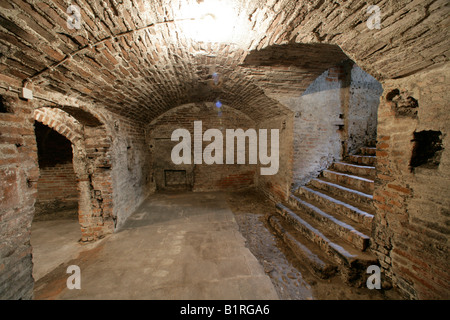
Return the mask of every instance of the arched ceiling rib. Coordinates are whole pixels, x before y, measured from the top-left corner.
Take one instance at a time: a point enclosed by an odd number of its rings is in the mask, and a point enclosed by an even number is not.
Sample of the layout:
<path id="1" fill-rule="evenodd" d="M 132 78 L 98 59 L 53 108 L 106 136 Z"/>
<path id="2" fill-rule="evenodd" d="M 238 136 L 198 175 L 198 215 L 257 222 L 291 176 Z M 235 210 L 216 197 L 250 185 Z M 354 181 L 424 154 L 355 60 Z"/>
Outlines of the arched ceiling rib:
<path id="1" fill-rule="evenodd" d="M 425 0 L 420 3 L 409 1 L 389 1 L 381 3 L 382 25 L 381 30 L 370 30 L 365 23 L 368 18 L 365 1 L 295 1 L 281 0 L 259 1 L 225 1 L 235 9 L 236 17 L 231 44 L 199 43 L 186 36 L 181 23 L 168 23 L 137 32 L 132 31 L 154 23 L 185 17 L 187 7 L 209 0 L 157 0 L 153 1 L 127 0 L 90 1 L 86 0 L 8 0 L 0 2 L 0 69 L 2 74 L 14 79 L 23 80 L 62 60 L 87 45 L 104 40 L 101 44 L 84 50 L 51 71 L 44 73 L 32 81 L 34 85 L 90 101 L 95 101 L 114 112 L 146 123 L 170 109 L 184 103 L 219 99 L 256 119 L 269 117 L 284 108 L 266 94 L 294 90 L 300 94 L 317 75 L 345 57 L 339 47 L 361 67 L 379 79 L 401 77 L 425 68 L 448 61 L 449 46 L 448 27 L 449 6 L 447 1 Z M 69 30 L 67 26 L 67 6 L 77 4 L 81 10 L 81 28 Z M 215 71 L 219 78 L 211 78 Z M 107 38 L 123 34 L 116 38 Z"/>

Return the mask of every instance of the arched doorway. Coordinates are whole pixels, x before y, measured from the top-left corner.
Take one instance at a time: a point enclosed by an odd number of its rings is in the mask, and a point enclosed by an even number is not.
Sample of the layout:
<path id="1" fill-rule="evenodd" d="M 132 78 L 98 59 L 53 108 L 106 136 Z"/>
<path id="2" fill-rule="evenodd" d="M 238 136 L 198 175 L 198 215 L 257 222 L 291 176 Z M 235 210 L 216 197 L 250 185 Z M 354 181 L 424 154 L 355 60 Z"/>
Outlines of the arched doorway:
<path id="1" fill-rule="evenodd" d="M 31 243 L 33 247 L 33 278 L 37 281 L 64 261 L 68 260 L 78 251 L 78 242 L 81 238 L 81 231 L 78 219 L 78 197 L 77 178 L 73 166 L 73 159 L 72 144 L 68 139 L 51 128 L 35 120 L 35 132 L 38 151 L 39 177 L 37 184 L 37 197 L 35 205 L 35 214 L 33 218 L 31 236 Z"/>
<path id="2" fill-rule="evenodd" d="M 106 159 L 110 148 L 105 142 L 107 138 L 106 129 L 100 121 L 88 112 L 78 108 L 69 107 L 67 112 L 61 108 L 42 107 L 34 111 L 36 141 L 38 148 L 38 158 L 40 177 L 37 184 L 37 200 L 35 206 L 36 215 L 33 220 L 31 242 L 33 248 L 34 278 L 37 280 L 55 268 L 60 264 L 76 257 L 80 251 L 83 244 L 96 240 L 103 237 L 114 230 L 111 195 L 109 191 L 111 176 L 111 165 Z"/>
<path id="3" fill-rule="evenodd" d="M 37 122 L 41 122 L 67 138 L 72 143 L 73 157 L 73 166 L 77 181 L 78 195 L 78 218 L 82 233 L 81 242 L 87 242 L 96 240 L 114 231 L 113 205 L 111 191 L 111 160 L 109 155 L 110 147 L 110 140 L 104 126 L 98 119 L 88 112 L 78 108 L 68 107 L 63 109 L 43 107 L 35 110 L 34 117 Z"/>

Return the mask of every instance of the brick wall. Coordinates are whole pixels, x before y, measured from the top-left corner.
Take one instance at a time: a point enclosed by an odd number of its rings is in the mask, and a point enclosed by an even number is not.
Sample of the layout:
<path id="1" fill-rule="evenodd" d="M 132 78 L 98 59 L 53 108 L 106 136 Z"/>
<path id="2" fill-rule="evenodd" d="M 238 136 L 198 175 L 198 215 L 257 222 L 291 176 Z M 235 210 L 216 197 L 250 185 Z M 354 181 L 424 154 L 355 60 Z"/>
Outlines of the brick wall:
<path id="1" fill-rule="evenodd" d="M 303 93 L 279 95 L 275 98 L 290 109 L 293 113 L 293 166 L 293 183 L 301 185 L 305 184 L 337 160 L 341 160 L 346 153 L 353 153 L 368 142 L 376 139 L 377 112 L 380 96 L 382 91 L 381 84 L 350 61 L 346 61 L 341 65 L 331 68 L 315 79 Z"/>
<path id="2" fill-rule="evenodd" d="M 108 122 L 112 128 L 112 135 L 111 158 L 112 164 L 111 171 L 112 187 L 113 215 L 116 219 L 115 224 L 116 229 L 119 229 L 122 224 L 135 210 L 149 194 L 155 191 L 151 181 L 150 163 L 150 149 L 145 140 L 145 127 L 141 124 L 117 115 Z"/>
<path id="3" fill-rule="evenodd" d="M 114 222 L 112 198 L 111 167 L 111 137 L 108 135 L 106 125 L 99 121 L 102 117 L 96 118 L 92 114 L 86 119 L 80 116 L 80 108 L 70 109 L 66 112 L 58 108 L 43 107 L 33 111 L 35 120 L 53 129 L 72 142 L 74 170 L 77 176 L 79 196 L 78 216 L 81 227 L 82 241 L 94 241 L 114 231 Z M 97 119 L 94 125 L 89 124 L 89 118 Z M 85 116 L 91 114 L 86 111 Z"/>
<path id="4" fill-rule="evenodd" d="M 77 180 L 72 163 L 66 163 L 64 164 L 58 164 L 52 167 L 40 168 L 40 176 L 38 182 L 38 190 L 35 208 L 36 208 L 35 217 L 41 214 L 52 213 L 61 209 L 73 208 L 77 209 L 78 197 Z"/>
<path id="5" fill-rule="evenodd" d="M 409 75 L 447 62 L 448 36 L 446 32 L 446 1 L 403 1 L 379 3 L 383 18 L 381 30 L 370 30 L 365 23 L 368 17 L 365 7 L 353 2 L 331 5 L 323 0 L 312 6 L 306 1 L 269 1 L 265 7 L 258 1 L 251 1 L 241 15 L 249 24 L 248 32 L 237 34 L 246 49 L 261 49 L 274 44 L 290 43 L 331 42 L 336 44 L 379 79 L 399 79 L 385 83 L 385 95 L 397 90 L 408 92 L 404 98 L 406 107 L 398 104 L 397 95 L 386 97 L 379 116 L 378 156 L 380 160 L 376 193 L 378 209 L 376 231 L 379 241 L 377 249 L 386 267 L 402 289 L 412 297 L 443 296 L 449 291 L 439 283 L 447 277 L 440 270 L 447 269 L 446 230 L 448 171 L 447 135 L 446 92 L 447 70 L 431 73 L 420 72 L 416 78 Z M 205 64 L 207 53 L 200 59 L 193 58 L 197 52 L 206 51 L 218 53 L 213 64 L 224 65 L 230 80 L 224 88 L 231 105 L 247 108 L 248 112 L 267 117 L 278 108 L 247 80 L 237 67 L 248 50 L 238 50 L 226 45 L 202 47 L 177 35 L 178 29 L 168 29 L 163 32 L 147 33 L 138 37 L 128 35 L 115 41 L 109 40 L 68 62 L 53 72 L 45 73 L 49 84 L 45 89 L 102 101 L 113 110 L 136 119 L 152 119 L 183 101 L 192 101 L 191 93 L 203 88 L 191 86 L 201 78 L 194 76 Z M 159 4 L 145 16 L 130 2 L 118 7 L 119 15 L 112 15 L 108 4 L 104 9 L 83 6 L 84 29 L 67 38 L 66 6 L 62 1 L 30 3 L 18 0 L 2 2 L 2 38 L 7 46 L 1 64 L 2 73 L 20 81 L 72 53 L 93 38 L 101 39 L 112 32 L 116 35 L 129 30 L 132 25 L 147 25 L 152 22 L 165 20 L 167 13 Z M 6 254 L 21 262 L 15 252 L 24 248 L 18 238 L 29 230 L 17 229 L 14 221 L 26 215 L 35 196 L 36 186 L 31 177 L 37 177 L 37 166 L 30 164 L 35 152 L 27 116 L 30 104 L 17 100 L 17 107 L 8 107 L 12 114 L 2 113 L 1 158 L 2 182 L 2 241 L 17 241 Z M 126 171 L 134 162 L 137 168 L 151 156 L 144 151 L 133 151 L 147 145 L 134 137 L 127 141 L 113 138 L 111 160 L 128 164 L 113 170 L 113 201 L 129 213 L 143 195 L 141 187 L 147 183 L 146 168 Z M 416 142 L 411 142 L 417 134 L 426 131 L 440 132 L 443 146 L 438 165 L 420 165 L 412 171 L 409 167 Z M 104 202 L 106 211 L 111 209 L 103 197 L 109 189 L 105 165 L 91 168 L 102 178 L 96 181 L 98 214 Z M 409 95 L 419 102 L 418 116 L 407 109 L 414 102 Z M 1 277 L 10 270 L 1 259 L 0 266 Z M 329 73 L 328 82 L 332 83 L 340 75 Z M 91 191 L 89 178 L 81 181 Z M 6 247 L 2 247 L 1 258 L 5 256 Z M 21 281 L 17 280 L 18 291 L 22 288 Z M 396 110 L 390 110 L 392 104 L 397 104 Z M 142 1 L 137 1 L 138 7 L 143 8 Z M 137 189 L 137 195 L 127 199 Z M 3 235 L 14 235 L 10 240 Z M 179 45 L 173 39 L 181 39 Z M 180 7 L 172 13 L 177 15 Z"/>
<path id="6" fill-rule="evenodd" d="M 79 198 L 79 218 L 85 241 L 91 241 L 110 233 L 117 229 L 148 195 L 150 190 L 149 184 L 149 161 L 147 161 L 148 152 L 145 143 L 145 132 L 142 124 L 88 105 L 76 107 L 63 107 L 68 113 L 58 109 L 40 108 L 36 113 L 37 120 L 51 126 L 62 135 L 71 139 L 74 156 L 73 160 L 74 170 L 77 176 Z"/>
<path id="7" fill-rule="evenodd" d="M 113 156 L 112 145 L 112 138 L 107 134 L 105 125 L 94 127 L 84 127 L 84 142 L 85 154 L 83 157 L 84 161 L 78 165 L 84 165 L 83 162 L 87 165 L 86 170 L 87 175 L 80 176 L 79 188 L 84 192 L 89 193 L 90 199 L 90 208 L 85 207 L 86 211 L 83 216 L 80 214 L 80 221 L 82 225 L 82 233 L 87 235 L 82 238 L 86 241 L 96 240 L 114 231 L 113 198 L 113 188 L 111 175 L 112 160 Z"/>
<path id="8" fill-rule="evenodd" d="M 157 140 L 165 140 L 164 144 L 176 145 L 178 143 L 169 141 L 173 130 L 181 128 L 187 129 L 191 133 L 192 145 L 193 151 L 194 135 L 194 121 L 202 121 L 203 133 L 208 129 L 218 129 L 222 132 L 224 149 L 224 164 L 216 164 L 208 165 L 204 163 L 193 166 L 193 178 L 191 187 L 193 191 L 205 191 L 231 189 L 241 188 L 253 185 L 256 172 L 256 165 L 248 165 L 248 154 L 246 157 L 246 164 L 242 165 L 234 164 L 225 164 L 226 129 L 243 129 L 244 131 L 250 128 L 256 129 L 255 123 L 245 115 L 230 107 L 223 105 L 220 109 L 216 107 L 214 103 L 198 103 L 183 105 L 171 110 L 151 123 L 148 129 L 148 146 L 158 146 Z M 162 179 L 157 170 L 176 170 L 178 166 L 174 166 L 170 157 L 171 146 L 168 150 L 165 162 L 161 159 L 154 163 L 155 156 L 154 153 L 162 152 L 152 148 L 153 175 L 154 179 Z M 207 141 L 202 143 L 202 150 L 211 143 Z M 246 149 L 248 152 L 248 142 Z M 158 184 L 156 180 L 154 184 Z"/>
<path id="9" fill-rule="evenodd" d="M 292 113 L 288 116 L 283 115 L 261 120 L 257 123 L 238 111 L 225 105 L 219 109 L 212 103 L 193 103 L 178 107 L 168 112 L 153 122 L 148 128 L 148 144 L 151 148 L 153 168 L 152 173 L 155 190 L 159 184 L 157 179 L 163 179 L 163 174 L 157 171 L 186 169 L 189 178 L 190 171 L 192 171 L 192 181 L 191 190 L 196 191 L 229 190 L 247 187 L 256 185 L 272 199 L 286 199 L 290 189 L 292 173 Z M 277 174 L 262 176 L 260 172 L 261 166 L 248 164 L 248 154 L 249 146 L 246 142 L 246 165 L 232 164 L 193 165 L 191 166 L 173 165 L 170 156 L 170 152 L 177 142 L 170 142 L 172 131 L 179 128 L 186 128 L 192 135 L 192 143 L 194 143 L 194 121 L 202 121 L 203 127 L 203 132 L 211 128 L 219 129 L 222 133 L 224 141 L 224 158 L 225 156 L 226 138 L 225 129 L 245 129 L 268 129 L 268 153 L 271 149 L 270 138 L 270 129 L 279 129 L 279 168 Z M 202 150 L 209 145 L 210 141 L 202 143 Z M 165 153 L 165 161 L 160 158 L 161 153 Z M 166 150 L 162 150 L 158 145 L 166 146 Z"/>
<path id="10" fill-rule="evenodd" d="M 258 170 L 257 183 L 259 188 L 271 199 L 275 201 L 284 200 L 288 198 L 290 192 L 292 180 L 293 152 L 293 137 L 292 133 L 293 129 L 293 115 L 289 114 L 290 115 L 276 117 L 261 121 L 258 125 L 259 128 L 270 129 L 279 129 L 279 169 L 276 175 L 259 175 L 261 165 L 258 163 Z M 268 152 L 270 152 L 271 141 L 268 137 Z"/>
<path id="11" fill-rule="evenodd" d="M 63 199 L 76 200 L 78 196 L 76 185 L 76 176 L 71 163 L 67 163 L 63 164 L 58 164 L 53 167 L 40 168 L 40 177 L 38 183 L 38 201 L 51 201 L 55 199 Z"/>
<path id="12" fill-rule="evenodd" d="M 0 299 L 30 299 L 33 294 L 32 261 L 32 249 L 30 245 L 31 222 L 34 214 L 34 206 L 37 190 L 37 182 L 39 175 L 37 164 L 37 150 L 33 124 L 34 120 L 32 116 L 33 103 L 21 101 L 14 96 L 3 95 L 4 104 L 9 112 L 0 112 Z"/>
<path id="13" fill-rule="evenodd" d="M 324 75 L 325 77 L 325 81 L 330 82 L 338 82 L 345 79 L 347 76 L 346 71 L 347 71 L 343 65 L 338 65 L 327 70 Z"/>
<path id="14" fill-rule="evenodd" d="M 448 242 L 450 230 L 448 226 L 450 183 L 450 153 L 448 102 L 450 98 L 448 91 L 449 67 L 443 67 L 432 71 L 424 72 L 402 79 L 388 81 L 383 84 L 384 92 L 380 104 L 378 116 L 377 173 L 374 196 L 376 211 L 373 235 L 374 242 L 373 247 L 385 272 L 409 299 L 450 299 L 450 284 Z M 415 133 L 431 131 L 440 132 L 441 146 L 436 158 L 413 168 L 410 161 L 414 157 Z"/>
<path id="15" fill-rule="evenodd" d="M 45 200 L 49 198 L 42 183 L 38 194 L 39 168 L 41 172 L 41 182 L 48 181 L 62 191 L 66 199 L 75 195 L 67 190 L 63 191 L 60 184 L 63 177 L 72 180 L 76 174 L 79 199 L 79 219 L 85 240 L 94 240 L 114 230 L 113 219 L 125 219 L 142 201 L 148 193 L 146 186 L 148 175 L 144 129 L 133 121 L 128 121 L 118 116 L 113 116 L 107 112 L 97 116 L 103 123 L 96 127 L 85 126 L 83 130 L 78 122 L 59 109 L 43 108 L 46 102 L 41 100 L 25 101 L 18 99 L 16 94 L 3 94 L 0 112 L 0 273 L 0 299 L 31 299 L 33 294 L 32 261 L 32 249 L 30 245 L 31 224 L 35 213 L 35 204 L 38 196 Z M 35 129 L 35 119 L 70 139 L 74 155 L 72 170 L 69 170 L 68 158 L 59 159 L 61 152 L 47 158 L 48 162 L 57 158 L 63 163 L 41 163 L 41 169 L 38 164 L 38 152 Z M 57 192 L 52 188 L 52 197 Z M 125 152 L 130 145 L 131 151 Z M 51 175 L 51 180 L 46 179 Z"/>
<path id="16" fill-rule="evenodd" d="M 348 85 L 348 112 L 346 112 L 347 133 L 346 146 L 346 154 L 353 154 L 359 151 L 360 147 L 368 146 L 376 141 L 377 133 L 377 115 L 380 98 L 383 91 L 382 86 L 378 81 L 355 64 L 350 66 L 350 82 Z"/>
<path id="17" fill-rule="evenodd" d="M 38 192 L 35 207 L 35 218 L 41 215 L 57 213 L 60 209 L 72 209 L 77 210 L 78 198 L 77 179 L 72 162 L 72 146 L 70 141 L 52 129 L 38 122 L 35 122 L 35 131 L 38 148 L 38 154 L 39 170 L 40 174 L 38 182 Z"/>
<path id="18" fill-rule="evenodd" d="M 296 96 L 280 96 L 278 100 L 290 108 L 294 114 L 292 118 L 293 124 L 293 182 L 297 184 L 305 184 L 311 179 L 317 176 L 322 170 L 326 168 L 335 160 L 341 158 L 342 154 L 342 147 L 341 143 L 342 135 L 339 129 L 339 125 L 343 125 L 344 121 L 339 117 L 343 113 L 342 109 L 341 92 L 341 82 L 338 77 L 342 77 L 341 68 L 333 68 L 326 71 L 313 82 L 303 94 L 300 93 Z"/>

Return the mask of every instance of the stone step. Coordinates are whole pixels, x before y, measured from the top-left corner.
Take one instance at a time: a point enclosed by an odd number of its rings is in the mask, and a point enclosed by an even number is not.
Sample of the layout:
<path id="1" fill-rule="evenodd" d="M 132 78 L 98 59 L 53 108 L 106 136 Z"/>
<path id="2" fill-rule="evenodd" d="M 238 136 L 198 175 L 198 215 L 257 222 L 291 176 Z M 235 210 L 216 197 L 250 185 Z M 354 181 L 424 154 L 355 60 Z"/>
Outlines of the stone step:
<path id="1" fill-rule="evenodd" d="M 364 278 L 368 266 L 377 263 L 376 257 L 369 253 L 359 251 L 338 237 L 325 230 L 320 230 L 316 221 L 304 213 L 301 217 L 290 208 L 279 202 L 276 206 L 277 212 L 282 218 L 305 238 L 310 242 L 314 244 L 324 253 L 328 256 L 331 261 L 337 264 L 340 274 L 346 283 L 350 285 L 361 285 L 360 279 Z"/>
<path id="2" fill-rule="evenodd" d="M 349 161 L 355 164 L 373 166 L 375 166 L 376 162 L 376 156 L 362 155 L 349 155 L 348 157 Z"/>
<path id="3" fill-rule="evenodd" d="M 350 219 L 346 219 L 329 214 L 316 206 L 292 194 L 289 199 L 289 203 L 293 206 L 308 214 L 311 217 L 318 222 L 321 230 L 325 228 L 332 232 L 342 239 L 353 245 L 356 248 L 363 251 L 370 245 L 370 237 L 359 231 L 353 226 L 346 222 Z"/>
<path id="4" fill-rule="evenodd" d="M 288 207 L 280 203 L 279 202 L 276 206 L 278 213 L 290 224 L 306 238 L 316 244 L 333 259 L 336 263 L 350 266 L 357 259 L 357 255 L 351 253 L 341 246 L 335 243 L 326 236 L 311 224 L 304 218 L 301 218 Z"/>
<path id="5" fill-rule="evenodd" d="M 355 222 L 359 224 L 364 228 L 371 231 L 374 215 L 368 210 L 359 208 L 353 205 L 335 198 L 329 195 L 324 191 L 315 190 L 311 187 L 305 187 L 301 187 L 297 190 L 297 194 L 301 196 L 309 202 L 319 204 L 318 207 L 327 208 L 332 211 L 345 216 Z"/>
<path id="6" fill-rule="evenodd" d="M 347 173 L 363 177 L 374 179 L 376 175 L 376 170 L 374 166 L 366 166 L 358 165 L 350 163 L 342 162 L 335 162 L 331 167 L 333 170 L 345 173 Z"/>
<path id="7" fill-rule="evenodd" d="M 376 154 L 376 147 L 362 147 L 360 150 L 360 154 L 362 155 L 366 155 L 375 156 Z"/>
<path id="8" fill-rule="evenodd" d="M 359 204 L 366 208 L 371 208 L 372 204 L 373 196 L 369 194 L 335 183 L 328 181 L 322 177 L 317 179 L 312 179 L 309 185 L 311 185 L 319 190 L 323 190 L 334 196 L 337 196 L 341 198 L 346 199 L 356 204 Z"/>
<path id="9" fill-rule="evenodd" d="M 323 279 L 327 279 L 335 275 L 337 271 L 337 266 L 331 263 L 323 253 L 314 245 L 306 239 L 295 229 L 290 225 L 285 222 L 282 218 L 275 215 L 267 215 L 266 219 L 277 235 L 291 250 L 299 261 L 306 262 L 305 266 L 315 275 Z"/>
<path id="10" fill-rule="evenodd" d="M 369 194 L 373 194 L 374 188 L 374 180 L 361 177 L 345 173 L 341 173 L 336 171 L 327 170 L 322 171 L 322 176 L 326 178 L 327 180 L 347 186 L 350 188 Z"/>

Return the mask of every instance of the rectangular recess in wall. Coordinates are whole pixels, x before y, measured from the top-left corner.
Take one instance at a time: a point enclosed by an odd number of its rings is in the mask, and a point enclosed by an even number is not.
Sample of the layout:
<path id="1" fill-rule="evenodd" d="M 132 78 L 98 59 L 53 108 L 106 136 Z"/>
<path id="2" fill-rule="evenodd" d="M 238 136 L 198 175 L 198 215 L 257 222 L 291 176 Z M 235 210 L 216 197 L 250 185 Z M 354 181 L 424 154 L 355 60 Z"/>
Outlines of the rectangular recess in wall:
<path id="1" fill-rule="evenodd" d="M 186 174 L 186 170 L 164 170 L 165 182 L 165 186 L 169 187 L 172 186 L 185 186 L 187 185 Z"/>
<path id="2" fill-rule="evenodd" d="M 4 102 L 3 96 L 0 95 L 0 113 L 11 113 L 11 111 L 8 107 L 5 101 Z"/>
<path id="3" fill-rule="evenodd" d="M 424 167 L 432 169 L 439 166 L 441 156 L 443 148 L 442 145 L 442 133 L 439 131 L 434 131 L 430 130 L 428 131 L 414 132 L 414 137 L 413 142 L 414 142 L 411 160 L 410 163 L 411 171 L 417 167 Z"/>

